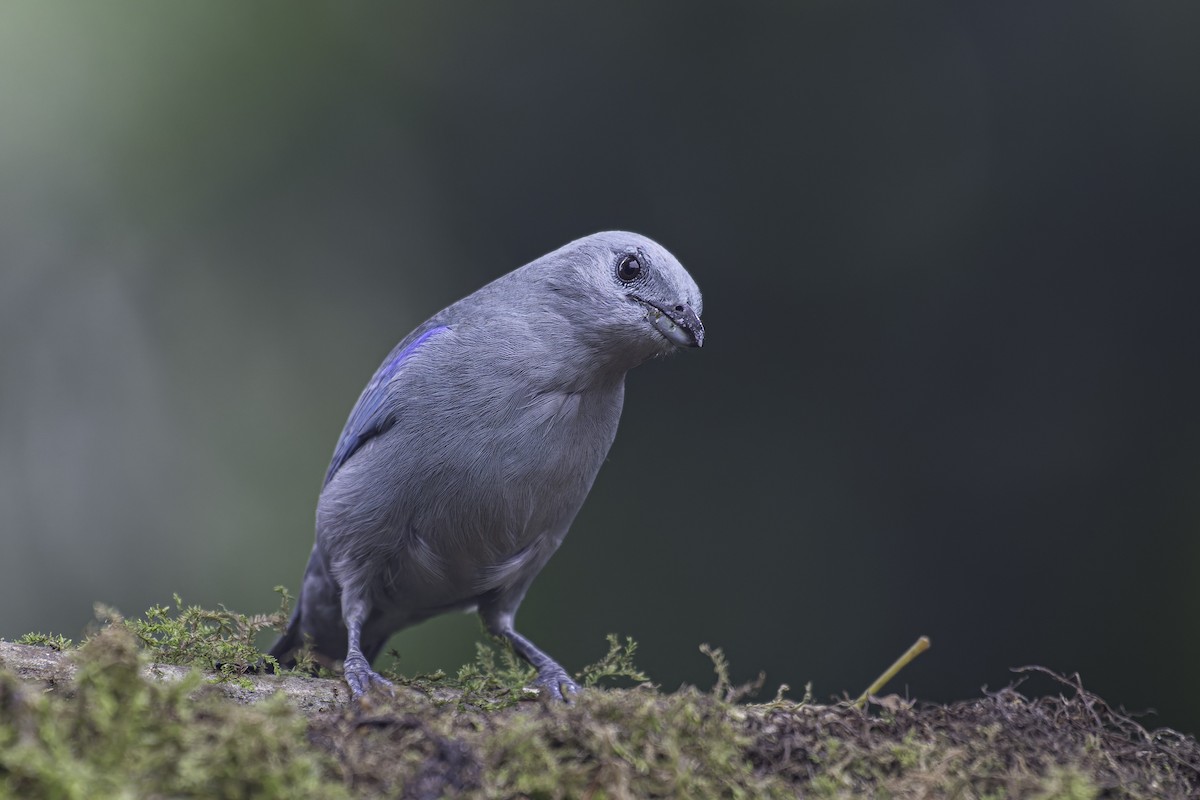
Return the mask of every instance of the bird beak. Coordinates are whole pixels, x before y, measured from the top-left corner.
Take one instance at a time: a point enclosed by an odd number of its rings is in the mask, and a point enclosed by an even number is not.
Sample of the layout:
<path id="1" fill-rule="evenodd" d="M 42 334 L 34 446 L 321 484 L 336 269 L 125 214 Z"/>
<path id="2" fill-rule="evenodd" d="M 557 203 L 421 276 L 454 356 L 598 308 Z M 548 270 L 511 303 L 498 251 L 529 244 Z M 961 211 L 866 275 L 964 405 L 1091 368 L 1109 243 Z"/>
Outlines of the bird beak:
<path id="1" fill-rule="evenodd" d="M 636 299 L 647 307 L 649 320 L 660 333 L 677 346 L 702 347 L 704 339 L 704 327 L 699 317 L 689 304 L 661 304 L 638 297 Z"/>

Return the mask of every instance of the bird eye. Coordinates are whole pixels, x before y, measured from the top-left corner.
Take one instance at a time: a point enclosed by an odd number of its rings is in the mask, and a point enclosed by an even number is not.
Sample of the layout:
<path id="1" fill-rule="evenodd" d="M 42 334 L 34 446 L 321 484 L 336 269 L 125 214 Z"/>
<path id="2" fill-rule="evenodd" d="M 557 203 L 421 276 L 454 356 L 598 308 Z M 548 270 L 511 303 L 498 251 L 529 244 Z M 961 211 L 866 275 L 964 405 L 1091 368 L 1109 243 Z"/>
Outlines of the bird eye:
<path id="1" fill-rule="evenodd" d="M 617 276 L 622 282 L 629 283 L 636 279 L 641 273 L 643 268 L 639 259 L 633 255 L 625 255 L 619 262 L 617 266 Z"/>

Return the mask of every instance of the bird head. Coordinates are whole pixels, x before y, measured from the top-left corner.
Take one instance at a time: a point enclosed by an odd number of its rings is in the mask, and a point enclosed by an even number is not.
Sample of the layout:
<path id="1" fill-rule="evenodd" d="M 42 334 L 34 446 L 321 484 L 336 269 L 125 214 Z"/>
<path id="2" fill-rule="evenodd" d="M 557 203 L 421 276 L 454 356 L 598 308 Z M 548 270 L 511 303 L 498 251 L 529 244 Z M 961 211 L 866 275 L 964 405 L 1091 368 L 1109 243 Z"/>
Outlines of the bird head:
<path id="1" fill-rule="evenodd" d="M 579 239 L 539 260 L 547 266 L 545 281 L 555 297 L 556 309 L 593 349 L 629 360 L 631 366 L 653 356 L 664 355 L 682 347 L 702 347 L 705 333 L 701 320 L 702 300 L 700 290 L 688 272 L 670 252 L 649 238 L 632 233 L 611 230 Z"/>

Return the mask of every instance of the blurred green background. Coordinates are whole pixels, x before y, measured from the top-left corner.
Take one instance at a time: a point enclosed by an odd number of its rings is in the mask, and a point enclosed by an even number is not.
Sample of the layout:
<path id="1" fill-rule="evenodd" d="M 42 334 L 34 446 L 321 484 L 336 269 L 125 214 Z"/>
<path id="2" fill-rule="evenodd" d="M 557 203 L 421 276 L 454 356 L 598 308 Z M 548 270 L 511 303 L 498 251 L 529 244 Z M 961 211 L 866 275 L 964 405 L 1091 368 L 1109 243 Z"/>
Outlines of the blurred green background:
<path id="1" fill-rule="evenodd" d="M 637 637 L 641 663 L 664 687 L 711 680 L 700 642 L 724 646 L 740 681 L 766 670 L 770 684 L 813 682 L 817 698 L 860 690 L 920 633 L 935 644 L 893 687 L 922 699 L 951 700 L 1009 683 L 1009 667 L 1032 663 L 1082 675 L 1085 686 L 1131 709 L 1159 708 L 1149 722 L 1200 731 L 1200 424 L 1197 246 L 1200 238 L 1200 6 L 1193 3 L 938 4 L 865 2 L 517 4 L 3 3 L 0 16 L 0 637 L 37 629 L 78 636 L 100 600 L 133 614 L 179 591 L 186 601 L 260 612 L 275 608 L 274 584 L 299 588 L 319 483 L 346 415 L 380 359 L 412 326 L 488 280 L 583 234 L 616 227 L 647 233 L 674 251 L 705 291 L 706 347 L 632 372 L 620 436 L 571 535 L 526 599 L 521 628 L 572 669 L 599 657 L 609 630 Z M 452 668 L 470 658 L 480 629 L 473 616 L 437 619 L 396 638 L 404 670 Z"/>

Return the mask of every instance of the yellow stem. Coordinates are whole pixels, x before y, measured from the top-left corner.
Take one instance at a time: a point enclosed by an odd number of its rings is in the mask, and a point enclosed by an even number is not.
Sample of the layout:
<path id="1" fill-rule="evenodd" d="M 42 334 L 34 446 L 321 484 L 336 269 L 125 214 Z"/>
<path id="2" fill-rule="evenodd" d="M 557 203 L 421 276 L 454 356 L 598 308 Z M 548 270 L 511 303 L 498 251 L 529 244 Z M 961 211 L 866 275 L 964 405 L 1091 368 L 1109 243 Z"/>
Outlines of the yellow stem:
<path id="1" fill-rule="evenodd" d="M 864 691 L 854 704 L 856 708 L 863 709 L 869 697 L 875 695 L 902 669 L 917 656 L 931 646 L 930 639 L 926 636 L 921 636 L 916 642 Z"/>

